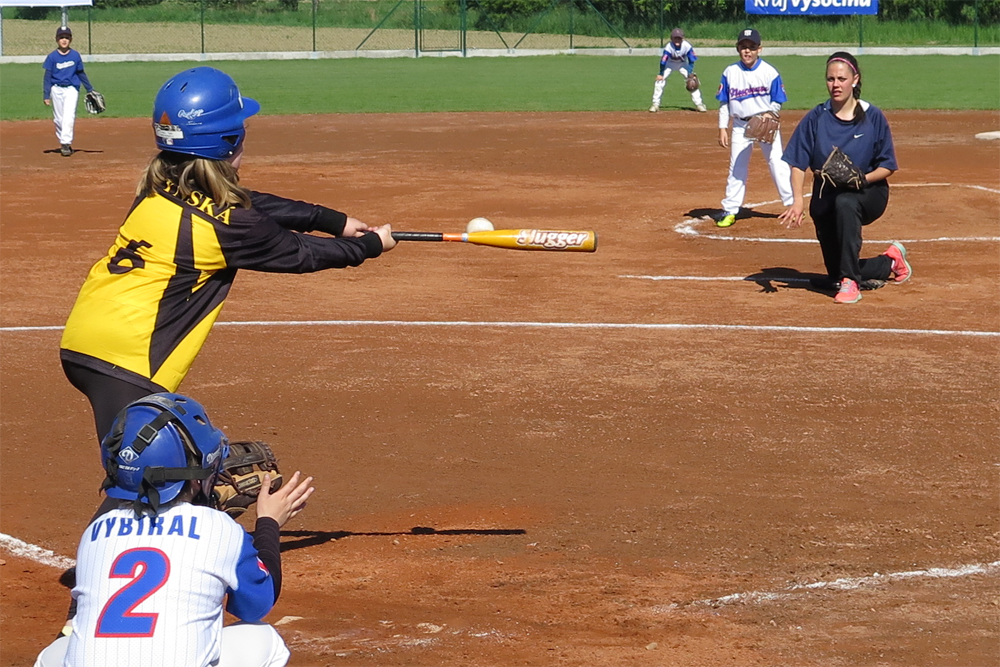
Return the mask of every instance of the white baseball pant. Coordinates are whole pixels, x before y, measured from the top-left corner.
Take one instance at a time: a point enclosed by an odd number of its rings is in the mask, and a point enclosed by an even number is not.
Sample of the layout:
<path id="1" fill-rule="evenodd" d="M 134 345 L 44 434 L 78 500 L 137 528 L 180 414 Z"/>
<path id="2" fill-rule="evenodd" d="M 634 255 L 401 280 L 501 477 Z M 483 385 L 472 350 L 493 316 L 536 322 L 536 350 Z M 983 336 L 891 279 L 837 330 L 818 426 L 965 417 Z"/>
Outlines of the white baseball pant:
<path id="1" fill-rule="evenodd" d="M 688 69 L 681 67 L 674 69 L 668 65 L 663 74 L 663 79 L 655 81 L 654 86 L 654 91 L 652 101 L 653 106 L 659 107 L 660 105 L 667 78 L 674 71 L 679 71 L 686 80 L 688 73 Z M 691 98 L 695 105 L 699 106 L 703 105 L 702 95 L 700 89 L 691 93 Z"/>
<path id="2" fill-rule="evenodd" d="M 53 113 L 56 134 L 60 144 L 71 144 L 74 137 L 74 126 L 79 94 L 79 90 L 71 86 L 52 86 L 50 90 L 50 97 Z"/>
<path id="3" fill-rule="evenodd" d="M 290 657 L 290 653 L 281 637 L 271 625 L 263 624 L 239 623 L 222 628 L 220 657 L 218 661 L 211 664 L 211 667 L 285 667 Z M 34 667 L 62 667 L 69 641 L 69 636 L 61 636 L 42 651 L 37 658 Z"/>
<path id="4" fill-rule="evenodd" d="M 722 201 L 722 207 L 726 214 L 737 214 L 744 201 L 749 173 L 749 164 L 754 144 L 758 144 L 768 164 L 770 174 L 776 186 L 783 205 L 790 206 L 794 201 L 791 185 L 791 174 L 789 165 L 782 160 L 783 153 L 780 132 L 775 133 L 774 143 L 754 142 L 745 138 L 745 121 L 735 121 L 731 130 L 730 143 L 730 164 L 725 197 Z"/>

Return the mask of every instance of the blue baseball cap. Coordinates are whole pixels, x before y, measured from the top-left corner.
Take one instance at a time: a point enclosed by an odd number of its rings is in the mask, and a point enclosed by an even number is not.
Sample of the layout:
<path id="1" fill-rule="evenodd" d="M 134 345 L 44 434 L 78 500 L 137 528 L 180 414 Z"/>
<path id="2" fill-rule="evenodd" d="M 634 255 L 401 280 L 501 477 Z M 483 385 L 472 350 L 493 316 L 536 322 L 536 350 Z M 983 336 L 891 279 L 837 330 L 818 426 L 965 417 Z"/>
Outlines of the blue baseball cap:
<path id="1" fill-rule="evenodd" d="M 737 45 L 743 42 L 750 42 L 757 46 L 761 45 L 761 38 L 759 32 L 755 29 L 749 29 L 749 28 L 741 31 L 738 36 L 737 41 Z"/>

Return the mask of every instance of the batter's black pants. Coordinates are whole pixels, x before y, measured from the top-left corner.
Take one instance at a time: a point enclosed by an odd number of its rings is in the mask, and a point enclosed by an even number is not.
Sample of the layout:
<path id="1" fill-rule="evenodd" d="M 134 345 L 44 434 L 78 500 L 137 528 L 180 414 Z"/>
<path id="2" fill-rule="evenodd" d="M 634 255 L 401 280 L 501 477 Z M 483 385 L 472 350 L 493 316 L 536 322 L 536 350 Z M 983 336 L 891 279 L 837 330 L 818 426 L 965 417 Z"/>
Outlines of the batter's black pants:
<path id="1" fill-rule="evenodd" d="M 887 181 L 880 181 L 860 191 L 851 191 L 832 188 L 828 185 L 821 189 L 818 178 L 814 185 L 809 214 L 813 220 L 828 276 L 835 282 L 847 277 L 857 282 L 868 280 L 887 280 L 892 274 L 892 259 L 884 255 L 868 259 L 860 259 L 862 244 L 862 228 L 880 218 L 886 209 L 889 195 L 889 187 Z M 819 196 L 821 192 L 826 196 Z"/>
<path id="2" fill-rule="evenodd" d="M 121 410 L 130 403 L 153 393 L 166 390 L 139 386 L 63 359 L 62 364 L 65 375 L 72 385 L 86 396 L 90 402 L 93 411 L 98 442 L 101 442 L 111 429 L 114 419 Z"/>

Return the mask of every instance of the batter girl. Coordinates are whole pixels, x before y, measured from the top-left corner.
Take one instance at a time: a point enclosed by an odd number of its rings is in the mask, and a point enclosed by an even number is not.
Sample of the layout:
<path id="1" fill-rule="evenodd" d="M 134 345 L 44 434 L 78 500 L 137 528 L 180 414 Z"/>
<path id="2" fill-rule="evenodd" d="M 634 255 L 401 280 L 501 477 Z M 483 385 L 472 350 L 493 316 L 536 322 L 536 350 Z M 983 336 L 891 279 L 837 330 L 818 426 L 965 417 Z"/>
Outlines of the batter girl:
<path id="1" fill-rule="evenodd" d="M 783 158 L 791 167 L 791 183 L 794 201 L 778 218 L 790 229 L 799 228 L 805 217 L 803 188 L 806 168 L 813 170 L 814 178 L 809 213 L 813 220 L 829 279 L 827 287 L 838 290 L 834 302 L 845 304 L 855 303 L 861 299 L 860 282 L 870 280 L 888 280 L 904 283 L 912 274 L 903 245 L 895 241 L 882 255 L 868 259 L 859 259 L 862 243 L 862 228 L 881 217 L 886 208 L 889 196 L 888 178 L 898 169 L 890 127 L 881 110 L 860 98 L 862 85 L 861 69 L 855 57 L 847 52 L 836 52 L 827 59 L 826 84 L 830 99 L 811 110 L 796 127 Z M 865 175 L 866 185 L 859 191 L 833 187 L 816 176 L 834 146 L 839 146 Z"/>
<path id="2" fill-rule="evenodd" d="M 153 130 L 160 153 L 154 157 L 139 181 L 134 202 L 107 255 L 92 266 L 67 322 L 61 344 L 61 359 L 66 376 L 91 402 L 99 441 L 108 433 L 115 415 L 129 403 L 148 394 L 178 389 L 219 315 L 238 269 L 278 273 L 304 273 L 358 265 L 395 247 L 390 225 L 372 227 L 337 210 L 247 189 L 240 184 L 239 172 L 246 134 L 244 121 L 261 109 L 256 101 L 243 97 L 233 79 L 218 69 L 199 67 L 178 74 L 163 85 L 154 101 Z M 331 235 L 323 237 L 303 233 L 314 231 Z"/>

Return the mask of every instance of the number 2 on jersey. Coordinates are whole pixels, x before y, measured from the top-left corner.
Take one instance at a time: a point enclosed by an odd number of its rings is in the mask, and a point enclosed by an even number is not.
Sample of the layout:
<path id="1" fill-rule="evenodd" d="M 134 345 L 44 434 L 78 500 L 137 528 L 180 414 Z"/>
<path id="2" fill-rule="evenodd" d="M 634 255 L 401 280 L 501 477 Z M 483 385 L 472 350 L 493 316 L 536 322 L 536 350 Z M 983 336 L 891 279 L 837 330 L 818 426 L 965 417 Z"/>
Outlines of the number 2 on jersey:
<path id="1" fill-rule="evenodd" d="M 145 614 L 132 612 L 136 607 L 152 595 L 164 585 L 170 574 L 170 562 L 166 554 L 158 549 L 146 548 L 138 548 L 125 551 L 116 558 L 109 573 L 110 578 L 127 578 L 132 580 L 115 593 L 104 606 L 97 623 L 95 637 L 150 637 L 154 633 L 158 615 L 154 613 Z"/>

